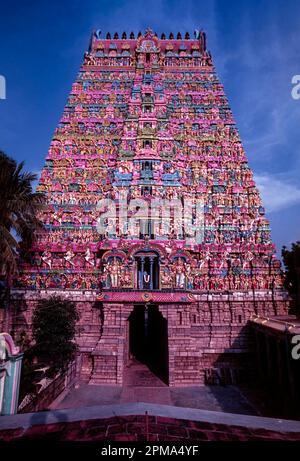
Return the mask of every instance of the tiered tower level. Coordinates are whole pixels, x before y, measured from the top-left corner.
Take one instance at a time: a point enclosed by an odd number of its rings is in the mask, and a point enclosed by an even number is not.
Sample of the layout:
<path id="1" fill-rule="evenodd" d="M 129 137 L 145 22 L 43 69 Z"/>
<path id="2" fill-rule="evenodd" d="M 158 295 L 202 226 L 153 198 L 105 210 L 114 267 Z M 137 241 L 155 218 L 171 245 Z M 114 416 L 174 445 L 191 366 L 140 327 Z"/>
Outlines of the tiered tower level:
<path id="1" fill-rule="evenodd" d="M 254 314 L 281 315 L 287 312 L 287 300 L 283 290 L 280 267 L 270 235 L 269 225 L 223 88 L 216 74 L 203 32 L 197 32 L 192 40 L 189 34 L 158 38 L 150 29 L 143 34 L 102 37 L 95 33 L 53 138 L 38 187 L 46 196 L 46 204 L 40 214 L 44 227 L 24 260 L 13 295 L 14 307 L 12 321 L 13 331 L 30 330 L 32 311 L 38 299 L 55 293 L 75 300 L 80 312 L 77 338 L 81 359 L 81 378 L 89 382 L 122 384 L 124 368 L 133 357 L 145 362 L 171 385 L 188 385 L 209 382 L 236 382 L 248 376 L 251 369 L 252 346 L 246 321 Z M 170 200 L 186 206 L 192 217 L 183 219 L 184 227 L 178 226 L 178 212 L 162 216 Z M 126 209 L 134 224 L 113 218 L 112 212 Z M 154 216 L 146 213 L 154 202 L 163 204 L 161 212 Z M 99 218 L 105 213 L 104 232 L 99 233 Z M 203 205 L 203 217 L 196 215 L 196 205 Z M 196 238 L 188 238 L 192 227 L 199 231 Z M 162 217 L 165 226 L 159 225 Z"/>

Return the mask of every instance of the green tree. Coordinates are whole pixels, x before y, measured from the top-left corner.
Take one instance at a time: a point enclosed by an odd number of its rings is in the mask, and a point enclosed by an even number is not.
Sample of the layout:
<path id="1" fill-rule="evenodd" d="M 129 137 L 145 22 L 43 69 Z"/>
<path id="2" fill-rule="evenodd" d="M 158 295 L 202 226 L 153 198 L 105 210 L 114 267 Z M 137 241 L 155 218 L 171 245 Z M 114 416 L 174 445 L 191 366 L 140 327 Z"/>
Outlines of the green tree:
<path id="1" fill-rule="evenodd" d="M 41 226 L 40 222 L 36 216 L 37 211 L 43 201 L 43 195 L 38 193 L 33 192 L 33 188 L 32 183 L 38 178 L 34 173 L 23 172 L 24 163 L 17 164 L 16 161 L 0 151 L 0 254 L 0 275 L 5 278 L 6 282 L 9 282 L 11 278 L 17 271 L 17 262 L 20 240 L 26 244 L 30 244 L 35 231 Z"/>
<path id="2" fill-rule="evenodd" d="M 4 308 L 3 329 L 8 332 L 9 326 L 9 307 L 10 289 L 12 278 L 17 272 L 17 261 L 18 260 L 21 241 L 26 246 L 30 245 L 35 232 L 41 225 L 40 221 L 36 218 L 37 211 L 43 202 L 43 195 L 38 193 L 33 192 L 33 188 L 32 184 L 38 177 L 34 174 L 23 171 L 24 163 L 17 164 L 16 161 L 9 157 L 0 150 L 0 259 L 0 307 Z"/>
<path id="3" fill-rule="evenodd" d="M 49 366 L 48 375 L 51 376 L 58 372 L 64 372 L 70 362 L 74 358 L 77 348 L 74 340 L 76 329 L 76 323 L 79 317 L 75 304 L 70 301 L 57 296 L 52 296 L 47 299 L 40 300 L 33 314 L 33 321 L 32 325 L 33 331 L 33 339 L 35 340 L 34 353 L 38 360 L 39 366 Z"/>
<path id="4" fill-rule="evenodd" d="M 36 378 L 34 358 L 32 347 L 32 342 L 28 334 L 24 329 L 18 334 L 16 335 L 15 340 L 16 343 L 24 353 L 22 365 L 22 370 L 20 384 L 20 390 L 19 401 L 21 402 L 26 395 L 31 394 L 35 394 L 37 390 L 35 382 Z"/>

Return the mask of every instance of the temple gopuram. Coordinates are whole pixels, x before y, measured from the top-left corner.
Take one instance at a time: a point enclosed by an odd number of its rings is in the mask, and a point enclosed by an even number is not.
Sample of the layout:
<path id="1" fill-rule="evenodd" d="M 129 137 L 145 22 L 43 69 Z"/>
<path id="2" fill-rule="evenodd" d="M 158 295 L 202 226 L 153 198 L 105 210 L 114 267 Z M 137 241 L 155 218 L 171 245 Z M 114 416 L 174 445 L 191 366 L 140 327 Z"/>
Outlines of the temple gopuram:
<path id="1" fill-rule="evenodd" d="M 280 263 L 276 257 L 269 226 L 223 87 L 216 74 L 204 32 L 197 30 L 191 39 L 189 33 L 158 37 L 150 29 L 137 35 L 94 33 L 50 146 L 38 187 L 47 200 L 39 216 L 44 227 L 37 235 L 31 248 L 24 253 L 19 276 L 12 291 L 11 331 L 15 334 L 23 330 L 30 331 L 32 312 L 39 299 L 55 294 L 76 301 L 80 315 L 77 331 L 77 340 L 81 362 L 80 379 L 91 384 L 123 384 L 124 369 L 134 360 L 144 363 L 169 386 L 188 386 L 217 383 L 242 383 L 252 379 L 254 347 L 248 322 L 255 316 L 270 317 L 286 315 L 288 311 L 288 297 L 283 289 Z"/>

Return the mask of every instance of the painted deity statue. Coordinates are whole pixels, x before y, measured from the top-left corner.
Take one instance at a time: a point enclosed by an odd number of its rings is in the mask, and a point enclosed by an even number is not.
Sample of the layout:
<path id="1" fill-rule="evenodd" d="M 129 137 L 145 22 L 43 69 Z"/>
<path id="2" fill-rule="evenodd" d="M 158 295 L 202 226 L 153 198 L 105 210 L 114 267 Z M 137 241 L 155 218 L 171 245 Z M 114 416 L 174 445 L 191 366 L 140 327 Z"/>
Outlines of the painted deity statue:
<path id="1" fill-rule="evenodd" d="M 88 247 L 85 253 L 85 257 L 84 258 L 88 266 L 89 265 L 93 267 L 95 266 L 94 256 L 89 248 Z"/>
<path id="2" fill-rule="evenodd" d="M 175 264 L 175 280 L 176 288 L 185 288 L 186 278 L 185 262 L 184 262 L 183 258 L 178 258 Z"/>
<path id="3" fill-rule="evenodd" d="M 119 286 L 120 276 L 120 264 L 117 259 L 117 258 L 114 257 L 112 261 L 108 262 L 106 269 L 109 276 L 110 281 L 112 288 L 116 288 Z"/>
<path id="4" fill-rule="evenodd" d="M 51 270 L 52 266 L 51 252 L 50 252 L 46 250 L 42 253 L 41 259 Z"/>
<path id="5" fill-rule="evenodd" d="M 68 249 L 66 252 L 66 253 L 64 257 L 65 261 L 66 261 L 66 265 L 69 266 L 73 267 L 74 266 L 74 262 L 72 261 L 75 255 L 73 251 L 71 250 L 73 249 Z"/>

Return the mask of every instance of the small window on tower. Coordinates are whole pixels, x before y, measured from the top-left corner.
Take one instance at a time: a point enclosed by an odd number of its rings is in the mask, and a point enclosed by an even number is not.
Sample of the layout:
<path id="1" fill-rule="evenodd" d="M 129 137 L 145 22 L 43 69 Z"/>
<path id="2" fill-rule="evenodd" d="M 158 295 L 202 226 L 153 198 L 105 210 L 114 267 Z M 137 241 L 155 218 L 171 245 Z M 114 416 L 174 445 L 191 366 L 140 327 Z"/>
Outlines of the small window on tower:
<path id="1" fill-rule="evenodd" d="M 150 53 L 146 53 L 146 63 L 150 63 Z"/>
<path id="2" fill-rule="evenodd" d="M 144 140 L 143 143 L 143 147 L 146 148 L 151 148 L 152 146 L 152 142 L 149 140 Z"/>
<path id="3" fill-rule="evenodd" d="M 150 186 L 142 186 L 141 189 L 141 195 L 145 197 L 150 196 L 152 193 L 152 187 Z"/>
<path id="4" fill-rule="evenodd" d="M 150 161 L 145 161 L 143 162 L 142 163 L 142 171 L 151 171 L 152 169 L 152 162 Z"/>

